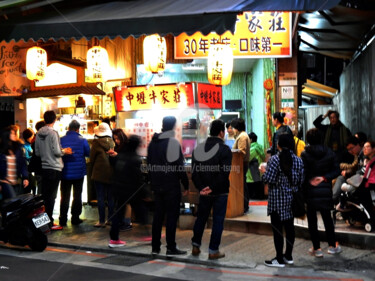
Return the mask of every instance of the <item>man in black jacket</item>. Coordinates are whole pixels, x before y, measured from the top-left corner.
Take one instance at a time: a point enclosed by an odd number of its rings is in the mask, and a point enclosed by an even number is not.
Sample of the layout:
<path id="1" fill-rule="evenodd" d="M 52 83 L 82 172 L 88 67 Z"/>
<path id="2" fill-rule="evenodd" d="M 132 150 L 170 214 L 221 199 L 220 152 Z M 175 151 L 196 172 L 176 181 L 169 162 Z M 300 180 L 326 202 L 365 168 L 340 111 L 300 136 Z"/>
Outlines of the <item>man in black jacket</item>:
<path id="1" fill-rule="evenodd" d="M 223 121 L 218 119 L 213 121 L 210 128 L 210 136 L 205 142 L 201 144 L 193 151 L 192 168 L 193 168 L 192 179 L 196 187 L 200 192 L 200 196 L 197 217 L 194 227 L 194 235 L 192 239 L 192 255 L 199 256 L 202 237 L 206 223 L 212 208 L 213 210 L 213 223 L 209 248 L 209 259 L 217 259 L 222 258 L 226 255 L 219 251 L 219 247 L 222 235 L 224 219 L 226 214 L 227 202 L 229 190 L 229 176 L 231 168 L 232 154 L 230 149 L 223 141 L 225 134 L 225 125 Z"/>
<path id="2" fill-rule="evenodd" d="M 323 145 L 327 146 L 335 152 L 338 159 L 339 163 L 345 162 L 346 163 L 350 163 L 353 161 L 353 157 L 349 155 L 346 149 L 346 144 L 351 134 L 350 130 L 339 120 L 339 113 L 336 111 L 330 110 L 329 109 L 325 115 L 320 115 L 315 119 L 313 123 L 315 127 L 321 131 L 323 135 L 323 140 L 322 138 Z M 325 125 L 321 124 L 326 117 L 329 117 L 330 125 Z"/>
<path id="3" fill-rule="evenodd" d="M 183 195 L 187 196 L 189 185 L 187 175 L 184 166 L 184 159 L 179 142 L 174 138 L 175 134 L 174 130 L 176 123 L 176 118 L 172 116 L 165 116 L 162 122 L 162 134 L 155 133 L 148 147 L 148 157 L 147 155 L 148 171 L 150 176 L 151 186 L 154 192 L 155 206 L 152 229 L 152 253 L 156 254 L 160 253 L 161 240 L 161 233 L 164 216 L 167 215 L 166 227 L 167 255 L 182 255 L 188 253 L 178 249 L 175 241 L 177 222 L 180 210 L 181 194 L 181 182 L 184 187 Z"/>

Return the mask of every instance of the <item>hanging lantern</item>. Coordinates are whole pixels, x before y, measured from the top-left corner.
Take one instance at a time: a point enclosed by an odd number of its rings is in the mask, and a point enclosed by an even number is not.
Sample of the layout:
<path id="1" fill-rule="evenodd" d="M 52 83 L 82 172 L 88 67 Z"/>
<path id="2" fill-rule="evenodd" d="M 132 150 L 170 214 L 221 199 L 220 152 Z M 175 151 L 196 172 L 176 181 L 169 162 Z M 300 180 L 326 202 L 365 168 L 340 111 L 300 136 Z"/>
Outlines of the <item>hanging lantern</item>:
<path id="1" fill-rule="evenodd" d="M 99 46 L 95 46 L 95 47 L 90 48 L 87 53 L 87 69 L 88 73 L 87 73 L 91 80 L 95 82 L 101 82 L 106 81 L 106 75 L 109 68 L 109 63 L 108 54 L 105 48 L 103 48 Z"/>
<path id="2" fill-rule="evenodd" d="M 208 75 L 208 79 L 211 84 L 218 85 L 226 85 L 230 83 L 232 74 L 233 66 L 233 52 L 230 46 L 222 43 L 218 43 L 210 46 L 208 53 L 207 67 Z"/>
<path id="3" fill-rule="evenodd" d="M 164 37 L 161 37 L 157 34 L 156 34 L 145 37 L 143 44 L 143 50 L 144 62 L 145 70 L 154 73 L 159 73 L 165 71 L 166 55 L 167 54 L 166 47 L 166 42 Z"/>
<path id="4" fill-rule="evenodd" d="M 26 56 L 26 75 L 29 80 L 37 80 L 39 81 L 45 78 L 46 73 L 47 61 L 47 54 L 45 50 L 39 47 L 33 47 L 28 49 Z"/>

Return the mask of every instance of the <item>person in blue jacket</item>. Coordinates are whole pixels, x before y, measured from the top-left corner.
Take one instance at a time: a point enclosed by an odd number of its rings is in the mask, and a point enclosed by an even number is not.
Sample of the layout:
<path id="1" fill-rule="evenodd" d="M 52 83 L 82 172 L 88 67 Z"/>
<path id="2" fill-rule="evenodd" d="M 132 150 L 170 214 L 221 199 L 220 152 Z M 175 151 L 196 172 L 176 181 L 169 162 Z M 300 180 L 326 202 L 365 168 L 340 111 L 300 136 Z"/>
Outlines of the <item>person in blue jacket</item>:
<path id="1" fill-rule="evenodd" d="M 78 121 L 72 120 L 69 125 L 69 129 L 65 136 L 61 138 L 61 143 L 63 147 L 71 147 L 73 153 L 70 155 L 64 155 L 63 157 L 64 167 L 62 171 L 62 177 L 60 191 L 61 189 L 60 215 L 59 220 L 60 226 L 66 226 L 67 220 L 67 215 L 69 207 L 70 197 L 72 187 L 73 185 L 73 200 L 71 210 L 71 225 L 78 225 L 83 222 L 79 217 L 82 211 L 82 200 L 81 196 L 82 192 L 84 176 L 86 175 L 86 162 L 85 157 L 89 157 L 90 153 L 90 148 L 87 140 L 79 134 L 80 125 Z"/>

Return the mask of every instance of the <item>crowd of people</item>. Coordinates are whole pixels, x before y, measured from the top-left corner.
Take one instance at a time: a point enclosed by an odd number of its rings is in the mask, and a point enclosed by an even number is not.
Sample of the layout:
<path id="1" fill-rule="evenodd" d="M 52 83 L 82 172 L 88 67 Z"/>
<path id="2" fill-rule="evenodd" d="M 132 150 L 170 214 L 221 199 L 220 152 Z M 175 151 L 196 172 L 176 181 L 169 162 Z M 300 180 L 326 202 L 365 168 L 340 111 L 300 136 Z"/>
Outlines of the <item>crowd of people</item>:
<path id="1" fill-rule="evenodd" d="M 182 196 L 187 196 L 189 192 L 189 182 L 180 143 L 175 137 L 176 121 L 174 116 L 163 117 L 161 133 L 155 133 L 148 147 L 146 170 L 137 152 L 142 140 L 134 135 L 127 136 L 122 129 L 116 128 L 114 120 L 104 120 L 94 130 L 95 136 L 91 144 L 79 134 L 80 124 L 75 120 L 71 121 L 66 135 L 60 138 L 58 132 L 53 129 L 56 119 L 55 111 L 45 111 L 43 120 L 36 124 L 36 134 L 30 127 L 22 132 L 23 140 L 19 139 L 19 127 L 14 125 L 2 130 L 0 145 L 0 177 L 1 195 L 4 200 L 23 193 L 41 194 L 53 230 L 60 230 L 67 225 L 71 193 L 73 189 L 70 221 L 73 226 L 81 224 L 83 180 L 86 174 L 86 161 L 89 157 L 91 168 L 90 176 L 96 191 L 98 220 L 93 226 L 101 228 L 111 225 L 109 247 L 120 247 L 126 244 L 119 236 L 120 231 L 132 229 L 130 209 L 143 230 L 147 241 L 151 241 L 153 254 L 159 254 L 161 249 L 162 227 L 165 219 L 167 255 L 180 255 L 188 253 L 176 246 L 176 230 Z M 249 213 L 249 199 L 268 199 L 267 214 L 270 216 L 276 253 L 276 257 L 265 261 L 266 266 L 283 267 L 287 264 L 293 264 L 293 248 L 295 237 L 292 207 L 293 194 L 299 190 L 303 190 L 306 206 L 306 214 L 312 245 L 308 252 L 315 257 L 323 257 L 317 223 L 317 211 L 323 219 L 328 245 L 327 254 L 338 254 L 342 250 L 336 239 L 331 211 L 335 208 L 341 211 L 347 206 L 340 198 L 341 193 L 358 193 L 365 206 L 373 212 L 370 190 L 375 187 L 375 169 L 371 169 L 375 161 L 375 142 L 369 141 L 364 133 L 360 132 L 354 135 L 342 124 L 337 111 L 329 111 L 324 115 L 318 116 L 314 123 L 315 127 L 306 132 L 306 144 L 294 135 L 288 126 L 284 124 L 285 113 L 277 112 L 273 114 L 273 124 L 276 129 L 272 139 L 272 146 L 266 152 L 258 142 L 255 132 L 247 133 L 244 119 L 237 118 L 225 124 L 222 120 L 213 120 L 210 125 L 208 138 L 196 146 L 192 154 L 192 180 L 199 193 L 199 201 L 192 239 L 192 255 L 199 255 L 206 223 L 211 213 L 213 222 L 209 247 L 209 259 L 220 259 L 226 255 L 219 250 L 223 230 L 230 184 L 229 179 L 233 151 L 242 154 L 244 207 L 244 214 Z M 148 208 L 149 194 L 146 190 L 146 185 L 152 188 L 154 207 L 151 233 L 148 224 Z M 59 223 L 54 223 L 53 212 L 59 185 L 61 194 Z M 322 125 L 322 121 L 328 117 L 331 122 L 327 125 Z M 284 249 L 284 231 L 286 236 Z M 372 221 L 375 216 L 371 213 Z"/>

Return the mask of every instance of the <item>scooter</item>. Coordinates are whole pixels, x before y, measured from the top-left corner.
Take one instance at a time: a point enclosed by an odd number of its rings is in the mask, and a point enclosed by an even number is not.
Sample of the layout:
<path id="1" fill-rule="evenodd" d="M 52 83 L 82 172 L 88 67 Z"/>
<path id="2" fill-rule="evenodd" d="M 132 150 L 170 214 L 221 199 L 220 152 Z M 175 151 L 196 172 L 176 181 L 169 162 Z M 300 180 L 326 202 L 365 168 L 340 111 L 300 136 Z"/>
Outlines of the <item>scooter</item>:
<path id="1" fill-rule="evenodd" d="M 13 198 L 3 200 L 0 204 L 0 210 L 2 218 L 2 225 L 0 228 L 0 239 L 6 243 L 8 242 L 13 245 L 22 246 L 28 245 L 33 251 L 42 251 L 46 248 L 48 241 L 46 234 L 50 233 L 50 221 L 49 217 L 45 211 L 44 201 L 42 200 L 40 195 L 24 194 L 23 195 L 19 195 Z"/>

